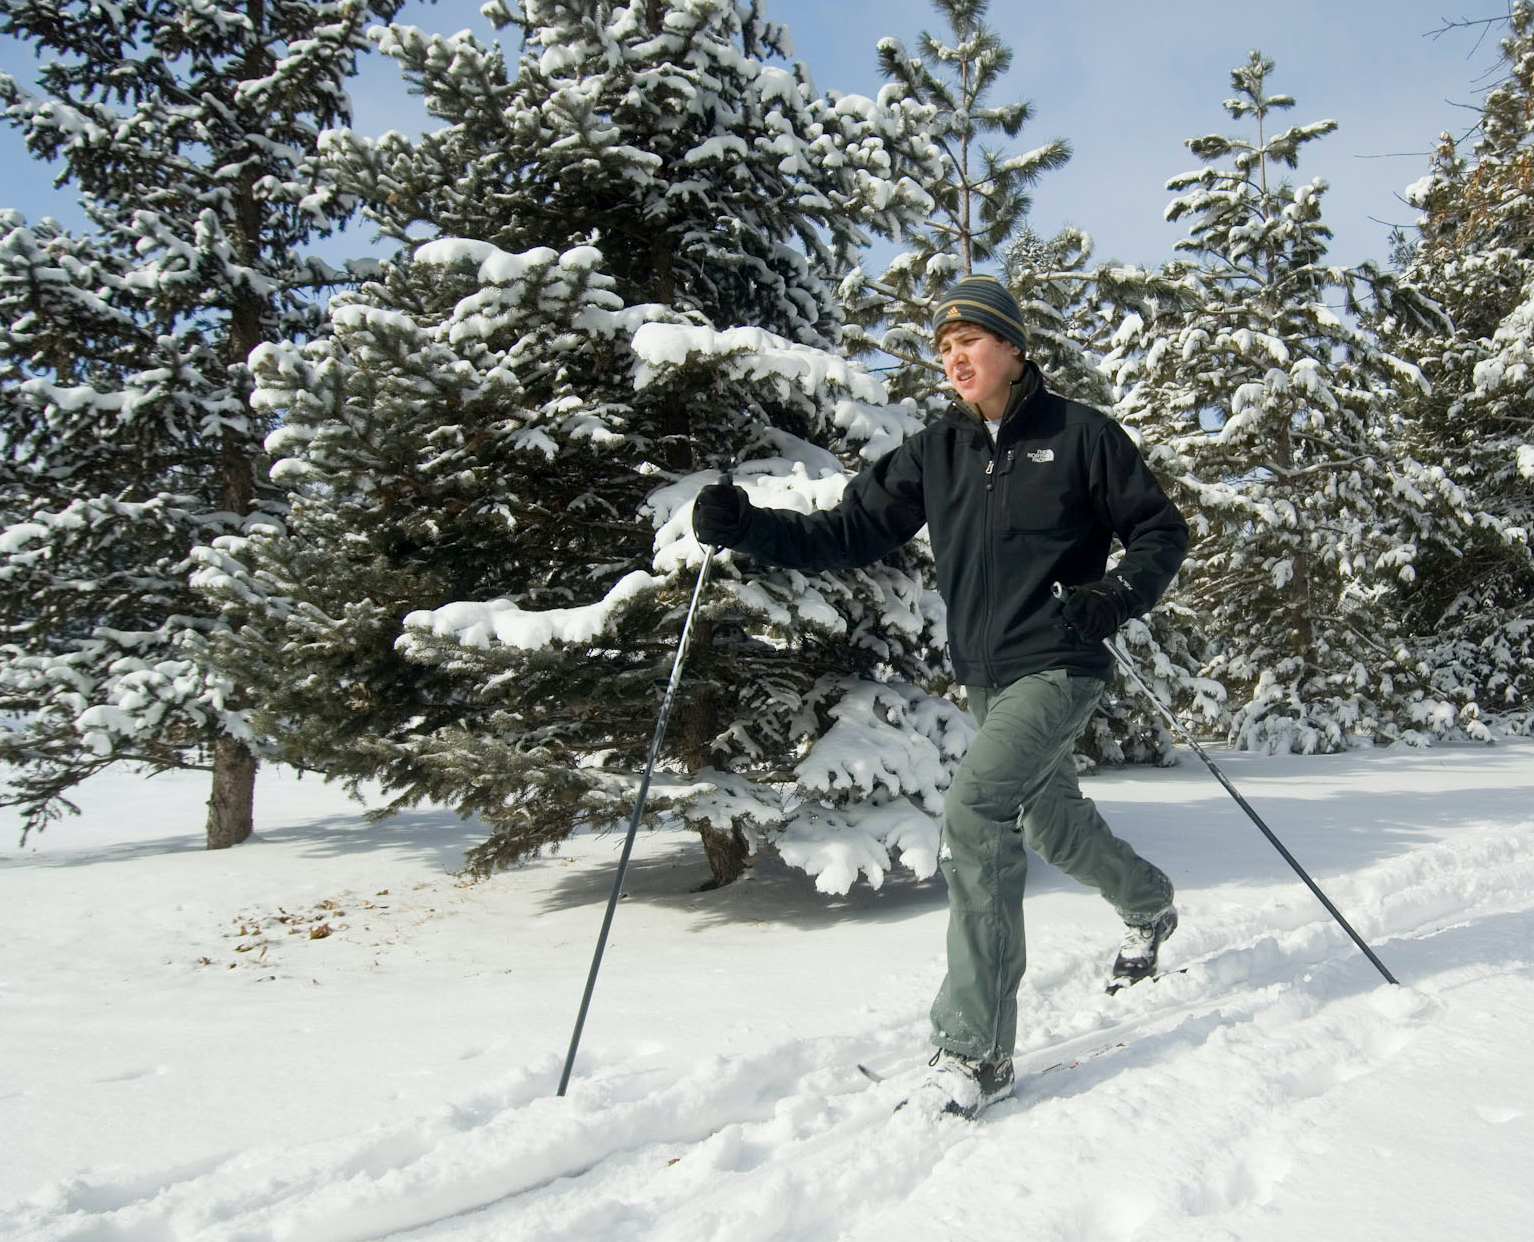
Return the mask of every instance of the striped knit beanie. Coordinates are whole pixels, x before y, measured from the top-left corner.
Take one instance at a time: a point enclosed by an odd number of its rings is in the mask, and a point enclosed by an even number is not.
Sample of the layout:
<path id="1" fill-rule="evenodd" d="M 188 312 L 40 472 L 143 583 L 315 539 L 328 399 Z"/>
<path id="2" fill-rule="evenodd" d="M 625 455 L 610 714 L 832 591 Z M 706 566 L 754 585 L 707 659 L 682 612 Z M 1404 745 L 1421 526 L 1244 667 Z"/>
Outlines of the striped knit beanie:
<path id="1" fill-rule="evenodd" d="M 933 320 L 934 335 L 938 334 L 947 323 L 968 322 L 984 328 L 1027 353 L 1027 339 L 1018 302 L 999 280 L 990 276 L 969 276 L 956 283 L 936 305 Z"/>

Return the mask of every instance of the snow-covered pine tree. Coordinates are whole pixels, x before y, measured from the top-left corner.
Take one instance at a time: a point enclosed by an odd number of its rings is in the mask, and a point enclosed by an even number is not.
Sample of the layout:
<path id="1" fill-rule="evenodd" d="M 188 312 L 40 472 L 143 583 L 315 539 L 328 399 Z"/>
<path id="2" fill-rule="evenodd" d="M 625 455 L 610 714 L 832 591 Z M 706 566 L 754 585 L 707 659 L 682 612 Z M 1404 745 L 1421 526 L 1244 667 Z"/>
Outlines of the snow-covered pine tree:
<path id="1" fill-rule="evenodd" d="M 306 240 L 330 227 L 335 204 L 313 177 L 318 131 L 349 117 L 343 81 L 353 70 L 367 21 L 393 16 L 399 0 L 251 0 L 241 3 L 62 0 L 8 0 L 0 10 L 0 33 L 31 44 L 43 58 L 36 93 L 12 75 L 0 74 L 0 98 L 34 154 L 61 163 L 60 184 L 76 187 L 93 232 L 76 238 L 48 219 L 34 226 L 6 212 L 0 249 L 4 421 L 0 428 L 0 699 L 0 759 L 19 768 L 4 799 L 23 807 L 31 829 L 68 810 L 68 789 L 109 762 L 213 769 L 207 840 L 210 848 L 233 844 L 250 833 L 256 757 L 244 713 L 259 691 L 208 672 L 200 651 L 218 616 L 190 586 L 192 546 L 252 520 L 277 502 L 260 469 L 263 422 L 248 408 L 247 354 L 263 340 L 303 336 L 317 321 L 308 291 L 334 275 L 300 255 Z"/>
<path id="2" fill-rule="evenodd" d="M 1103 358 L 1114 350 L 1113 332 L 1128 316 L 1154 334 L 1162 317 L 1186 314 L 1201 298 L 1200 284 L 1174 265 L 1157 272 L 1122 263 L 1091 265 L 1092 241 L 1085 233 L 1069 227 L 1047 240 L 1025 225 L 1008 247 L 1008 280 L 1021 305 L 1030 310 L 1030 348 L 1042 361 L 1050 385 L 1106 410 L 1115 398 Z M 1148 618 L 1131 623 L 1119 634 L 1119 640 L 1163 698 L 1198 702 L 1202 719 L 1218 718 L 1224 693 L 1218 684 L 1200 676 L 1193 648 L 1199 627 L 1174 595 L 1164 600 Z M 1157 709 L 1122 678 L 1105 697 L 1077 743 L 1077 764 L 1174 763 L 1174 738 Z"/>
<path id="3" fill-rule="evenodd" d="M 1194 311 L 1158 318 L 1153 329 L 1133 314 L 1118 324 L 1110 362 L 1123 395 L 1115 414 L 1145 432 L 1147 453 L 1191 521 L 1192 541 L 1172 602 L 1205 625 L 1204 676 L 1225 686 L 1234 704 L 1231 735 L 1243 747 L 1307 751 L 1339 749 L 1351 738 L 1421 737 L 1443 730 L 1453 713 L 1425 683 L 1390 605 L 1397 583 L 1411 578 L 1419 546 L 1452 522 L 1452 497 L 1398 447 L 1400 393 L 1425 386 L 1417 370 L 1381 350 L 1347 315 L 1359 286 L 1401 297 L 1373 265 L 1354 270 L 1327 265 L 1322 180 L 1298 186 L 1280 177 L 1282 168 L 1296 168 L 1302 147 L 1334 130 L 1334 121 L 1275 128 L 1293 98 L 1268 92 L 1272 63 L 1255 50 L 1232 74 L 1228 114 L 1255 127 L 1254 137 L 1206 136 L 1187 144 L 1207 167 L 1172 179 L 1168 217 L 1190 222 L 1180 248 L 1195 258 L 1206 297 Z M 1191 710 L 1215 710 L 1218 700 L 1206 695 Z"/>
<path id="4" fill-rule="evenodd" d="M 1093 345 L 1102 338 L 1106 315 L 1133 309 L 1149 320 L 1160 306 L 1175 304 L 1186 291 L 1152 273 L 1126 263 L 1093 263 L 1093 240 L 1079 229 L 1067 228 L 1050 238 L 1039 235 L 1029 223 L 1032 188 L 1044 174 L 1067 163 L 1070 145 L 1059 138 L 1027 152 L 1011 153 L 990 144 L 1017 137 L 1034 111 L 1027 101 L 993 104 L 991 98 L 1011 67 L 1012 51 L 985 22 L 986 0 L 932 0 L 949 31 L 944 37 L 922 31 L 914 54 L 894 37 L 879 42 L 880 65 L 890 82 L 884 94 L 920 102 L 932 110 L 931 132 L 946 156 L 938 178 L 924 185 L 938 205 L 933 217 L 907 234 L 905 247 L 875 280 L 856 268 L 840 289 L 850 319 L 843 347 L 855 356 L 895 358 L 888 382 L 892 391 L 934 413 L 953 399 L 936 362 L 927 306 L 955 280 L 984 264 L 999 265 L 1027 321 L 1030 353 L 1054 390 L 1105 407 L 1112 393 Z M 1079 748 L 1079 761 L 1111 763 L 1170 760 L 1172 740 L 1155 709 L 1131 699 L 1108 698 L 1084 735 Z M 1153 629 L 1137 626 L 1129 635 L 1142 661 L 1189 687 L 1194 677 L 1181 635 L 1158 618 Z"/>
<path id="5" fill-rule="evenodd" d="M 1111 401 L 1111 384 L 1096 364 L 1101 358 L 1089 348 L 1093 338 L 1102 334 L 1107 307 L 1126 305 L 1143 308 L 1157 279 L 1149 272 L 1127 264 L 1093 265 L 1094 240 L 1082 230 L 1069 227 L 1046 239 L 1025 222 L 1005 248 L 1005 280 L 1028 318 L 1030 355 L 1041 365 L 1053 388 L 1074 398 L 1103 407 Z"/>
<path id="6" fill-rule="evenodd" d="M 841 292 L 850 320 L 843 346 L 855 355 L 878 351 L 899 361 L 889 380 L 893 392 L 928 406 L 942 404 L 943 378 L 934 361 L 927 306 L 955 280 L 988 264 L 1005 263 L 1008 245 L 1025 230 L 1032 186 L 1043 174 L 1066 164 L 1071 150 L 1060 138 L 1027 152 L 1010 154 L 989 145 L 995 138 L 1015 139 L 1034 113 L 1030 101 L 995 104 L 989 100 L 1011 66 L 1012 51 L 984 21 L 988 0 L 933 0 L 933 7 L 949 29 L 945 36 L 922 31 L 914 54 L 893 36 L 878 42 L 879 66 L 889 82 L 880 97 L 911 100 L 930 110 L 929 133 L 946 158 L 923 185 L 937 205 L 928 219 L 906 233 L 905 247 L 876 279 L 858 269 L 846 275 Z M 1048 303 L 1023 301 L 1041 345 L 1041 364 L 1058 361 L 1047 356 L 1056 318 Z"/>
<path id="7" fill-rule="evenodd" d="M 919 108 L 817 93 L 802 67 L 786 64 L 787 34 L 748 6 L 711 0 L 530 0 L 516 16 L 525 44 L 511 74 L 498 47 L 395 27 L 383 39 L 443 126 L 418 140 L 334 136 L 329 159 L 336 179 L 404 249 L 379 282 L 332 302 L 332 336 L 259 354 L 260 403 L 284 417 L 271 448 L 293 501 L 287 523 L 211 549 L 206 582 L 244 623 L 226 653 L 230 666 L 280 683 L 261 716 L 293 760 L 346 779 L 380 778 L 398 808 L 429 797 L 480 815 L 493 831 L 469 862 L 482 871 L 520 858 L 584 825 L 626 818 L 701 551 L 689 535 L 690 496 L 726 466 L 765 503 L 829 505 L 860 454 L 880 453 L 919 424 L 872 379 L 838 357 L 834 275 L 872 231 L 890 235 L 931 207 L 919 184 L 939 155 L 919 129 Z M 861 573 L 721 575 L 708 599 L 651 802 L 698 827 L 719 882 L 737 875 L 749 849 L 769 839 L 828 887 L 845 890 L 861 869 L 877 882 L 895 849 L 920 873 L 935 863 L 934 810 L 965 735 L 961 713 L 918 687 L 933 678 L 942 618 L 922 589 L 916 551 Z"/>
<path id="8" fill-rule="evenodd" d="M 1458 706 L 1461 728 L 1480 736 L 1488 724 L 1523 732 L 1534 729 L 1534 502 L 1534 366 L 1534 67 L 1534 5 L 1525 0 L 1512 6 L 1501 51 L 1506 74 L 1485 96 L 1469 159 L 1448 134 L 1442 136 L 1429 173 L 1405 192 L 1422 213 L 1411 240 L 1406 276 L 1440 304 L 1453 321 L 1452 331 L 1427 324 L 1427 331 L 1398 316 L 1376 317 L 1387 348 L 1419 365 L 1432 382 L 1432 392 L 1410 394 L 1404 440 L 1415 457 L 1451 481 L 1476 519 L 1454 540 L 1421 549 L 1416 580 L 1402 587 L 1407 629 L 1418 638 L 1436 691 Z"/>

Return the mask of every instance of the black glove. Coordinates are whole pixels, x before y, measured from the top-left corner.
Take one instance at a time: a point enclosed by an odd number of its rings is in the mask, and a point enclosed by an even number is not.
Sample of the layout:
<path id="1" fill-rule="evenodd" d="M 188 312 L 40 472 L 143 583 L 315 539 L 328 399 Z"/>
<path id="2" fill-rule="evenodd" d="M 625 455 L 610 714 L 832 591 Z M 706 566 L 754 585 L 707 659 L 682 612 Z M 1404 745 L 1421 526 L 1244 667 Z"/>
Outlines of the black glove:
<path id="1" fill-rule="evenodd" d="M 729 548 L 737 545 L 747 531 L 753 506 L 743 488 L 722 483 L 715 483 L 706 486 L 699 491 L 693 506 L 693 529 L 696 537 L 701 544 Z"/>
<path id="2" fill-rule="evenodd" d="M 1066 625 L 1086 641 L 1097 643 L 1113 634 L 1132 615 L 1126 587 L 1119 578 L 1110 578 L 1086 584 L 1076 588 L 1069 593 L 1062 610 L 1062 617 Z"/>

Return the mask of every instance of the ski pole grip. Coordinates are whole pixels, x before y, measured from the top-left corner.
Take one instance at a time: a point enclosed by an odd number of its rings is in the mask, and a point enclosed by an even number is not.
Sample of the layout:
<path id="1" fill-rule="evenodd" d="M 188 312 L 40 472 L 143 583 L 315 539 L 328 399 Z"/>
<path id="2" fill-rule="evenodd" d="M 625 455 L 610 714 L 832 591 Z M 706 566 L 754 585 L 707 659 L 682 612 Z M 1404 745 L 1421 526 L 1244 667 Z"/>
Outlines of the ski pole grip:
<path id="1" fill-rule="evenodd" d="M 1077 643 L 1089 643 L 1090 641 L 1075 628 L 1063 615 L 1063 609 L 1068 604 L 1070 593 L 1059 580 L 1052 582 L 1051 592 L 1055 599 L 1060 602 L 1062 609 L 1062 614 L 1059 619 L 1068 636 L 1074 638 Z"/>
<path id="2" fill-rule="evenodd" d="M 721 472 L 721 484 L 727 488 L 735 487 L 731 467 L 725 467 Z M 708 544 L 705 550 L 705 558 L 711 558 L 720 551 L 720 546 L 716 544 Z"/>

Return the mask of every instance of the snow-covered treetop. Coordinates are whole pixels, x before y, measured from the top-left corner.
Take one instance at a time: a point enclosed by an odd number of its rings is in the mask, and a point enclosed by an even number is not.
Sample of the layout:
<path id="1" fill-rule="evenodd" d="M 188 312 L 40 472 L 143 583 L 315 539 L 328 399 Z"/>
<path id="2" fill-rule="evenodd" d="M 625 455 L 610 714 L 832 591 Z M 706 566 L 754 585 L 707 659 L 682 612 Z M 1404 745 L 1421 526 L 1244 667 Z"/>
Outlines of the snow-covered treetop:
<path id="1" fill-rule="evenodd" d="M 925 226 L 967 273 L 996 257 L 1000 247 L 1019 225 L 1032 204 L 1026 190 L 1047 170 L 1061 167 L 1070 157 L 1070 145 L 1058 138 L 1028 151 L 1009 155 L 992 150 L 983 142 L 989 134 L 1015 138 L 1032 116 L 1032 103 L 1022 99 L 996 104 L 988 98 L 1012 67 L 1013 51 L 984 21 L 988 6 L 986 0 L 935 0 L 934 6 L 950 27 L 946 38 L 922 30 L 914 53 L 893 37 L 878 42 L 879 65 L 895 90 L 932 110 L 928 128 L 948 162 L 943 180 L 935 186 L 938 212 Z"/>
<path id="2" fill-rule="evenodd" d="M 1168 180 L 1167 189 L 1184 192 L 1169 203 L 1164 216 L 1171 222 L 1190 216 L 1189 236 L 1178 242 L 1178 250 L 1220 255 L 1243 266 L 1259 267 L 1268 281 L 1278 277 L 1275 262 L 1293 271 L 1321 262 L 1332 234 L 1322 222 L 1319 201 L 1327 186 L 1321 179 L 1297 188 L 1286 181 L 1270 182 L 1270 164 L 1296 168 L 1302 145 L 1334 132 L 1337 122 L 1329 120 L 1289 127 L 1275 134 L 1268 131 L 1271 114 L 1294 107 L 1292 96 L 1265 93 L 1265 82 L 1275 63 L 1253 50 L 1246 63 L 1231 70 L 1231 83 L 1239 94 L 1223 103 L 1232 118 L 1255 120 L 1256 139 L 1214 134 L 1188 140 L 1188 148 L 1209 166 Z M 1222 159 L 1230 161 L 1226 169 L 1211 166 Z"/>
<path id="3" fill-rule="evenodd" d="M 486 48 L 466 32 L 445 38 L 401 25 L 377 36 L 446 126 L 416 143 L 394 134 L 372 142 L 350 133 L 330 139 L 331 157 L 386 232 L 408 242 L 419 241 L 423 221 L 445 236 L 483 236 L 487 208 L 506 222 L 487 239 L 509 251 L 587 243 L 598 246 L 627 303 L 653 302 L 696 311 L 717 327 L 753 325 L 808 344 L 834 345 L 840 317 L 826 280 L 873 234 L 896 236 L 933 208 L 919 174 L 942 157 L 923 130 L 925 109 L 909 101 L 818 92 L 803 65 L 782 63 L 792 51 L 782 27 L 764 20 L 758 7 L 717 0 L 531 1 L 499 16 L 522 27 L 523 49 L 511 74 L 499 48 Z"/>
<path id="4" fill-rule="evenodd" d="M 259 6 L 209 2 L 166 5 L 147 0 L 105 4 L 92 0 L 10 0 L 0 21 L 0 33 L 22 36 L 54 55 L 37 73 L 44 95 L 33 95 L 11 74 L 0 74 L 0 98 L 12 123 L 25 125 L 28 148 L 37 156 L 64 161 L 63 182 L 76 184 L 88 202 L 116 200 L 128 184 L 151 187 L 138 203 L 149 215 L 173 214 L 192 222 L 202 208 L 228 214 L 243 193 L 285 199 L 296 213 L 313 179 L 291 175 L 313 150 L 319 131 L 350 120 L 350 103 L 341 81 L 354 70 L 357 52 L 365 50 L 368 21 L 392 18 L 402 0 L 267 0 Z M 293 224 L 299 233 L 322 220 L 311 204 Z M 250 239 L 232 238 L 236 252 L 249 247 Z"/>

